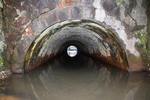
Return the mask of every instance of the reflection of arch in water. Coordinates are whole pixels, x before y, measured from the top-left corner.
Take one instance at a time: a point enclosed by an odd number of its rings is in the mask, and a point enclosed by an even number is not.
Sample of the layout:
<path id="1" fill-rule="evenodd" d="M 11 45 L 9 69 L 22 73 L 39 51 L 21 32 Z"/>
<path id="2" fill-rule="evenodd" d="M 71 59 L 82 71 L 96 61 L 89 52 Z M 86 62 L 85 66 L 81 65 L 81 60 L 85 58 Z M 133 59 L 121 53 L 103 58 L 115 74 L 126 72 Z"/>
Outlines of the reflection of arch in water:
<path id="1" fill-rule="evenodd" d="M 104 25 L 105 24 L 94 22 L 96 21 L 88 20 L 73 20 L 69 21 L 66 21 L 55 24 L 47 28 L 38 36 L 36 38 L 32 43 L 29 48 L 26 54 L 24 61 L 24 65 L 25 71 L 28 71 L 35 68 L 39 66 L 44 62 L 56 56 L 60 51 L 60 47 L 62 47 L 67 42 L 71 41 L 75 41 L 80 43 L 84 45 L 80 48 L 82 48 L 84 52 L 91 56 L 95 58 L 97 58 L 104 62 L 125 70 L 128 70 L 128 64 L 125 51 L 123 47 L 122 48 L 121 43 L 117 35 Z"/>
<path id="2" fill-rule="evenodd" d="M 51 98 L 54 96 L 56 97 L 53 97 L 57 100 L 60 98 L 63 100 L 65 100 L 64 98 L 70 99 L 73 98 L 77 97 L 81 100 L 91 100 L 90 98 L 94 97 L 92 100 L 98 100 L 99 97 L 103 100 L 121 100 L 126 95 L 126 91 L 128 80 L 128 72 L 121 71 L 117 69 L 113 68 L 107 67 L 107 65 L 103 64 L 100 65 L 99 62 L 96 62 L 90 58 L 89 57 L 87 63 L 86 61 L 85 67 L 80 68 L 77 70 L 69 70 L 64 68 L 65 66 L 62 67 L 61 61 L 60 63 L 59 60 L 55 60 L 45 66 L 47 68 L 44 68 L 40 67 L 28 74 L 25 74 L 28 76 L 28 80 L 30 80 L 29 85 L 28 83 L 29 87 L 31 85 L 33 89 L 34 87 L 34 92 L 38 95 L 41 100 L 45 99 L 46 100 L 45 98 Z M 57 96 L 54 95 L 57 94 Z"/>

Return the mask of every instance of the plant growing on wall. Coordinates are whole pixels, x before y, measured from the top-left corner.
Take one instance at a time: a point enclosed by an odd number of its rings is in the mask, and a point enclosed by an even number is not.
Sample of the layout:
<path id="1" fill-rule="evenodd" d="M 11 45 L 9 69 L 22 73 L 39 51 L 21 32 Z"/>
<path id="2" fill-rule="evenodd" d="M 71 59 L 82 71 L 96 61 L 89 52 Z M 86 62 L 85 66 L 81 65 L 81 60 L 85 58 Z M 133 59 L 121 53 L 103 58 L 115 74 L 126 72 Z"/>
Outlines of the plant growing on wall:
<path id="1" fill-rule="evenodd" d="M 2 55 L 4 51 L 5 46 L 4 39 L 4 35 L 2 30 L 2 26 L 3 22 L 2 23 L 3 19 L 2 21 L 2 15 L 3 3 L 2 2 L 4 1 L 0 0 L 0 71 L 4 69 L 4 62 L 3 55 Z"/>
<path id="2" fill-rule="evenodd" d="M 121 6 L 124 2 L 124 0 L 116 0 L 116 4 L 119 6 Z"/>
<path id="3" fill-rule="evenodd" d="M 4 52 L 4 47 L 5 45 L 3 41 L 0 41 L 0 70 L 2 70 L 4 66 L 4 61 L 2 56 L 3 50 Z"/>
<path id="4" fill-rule="evenodd" d="M 2 0 L 0 0 L 0 8 L 3 8 Z"/>

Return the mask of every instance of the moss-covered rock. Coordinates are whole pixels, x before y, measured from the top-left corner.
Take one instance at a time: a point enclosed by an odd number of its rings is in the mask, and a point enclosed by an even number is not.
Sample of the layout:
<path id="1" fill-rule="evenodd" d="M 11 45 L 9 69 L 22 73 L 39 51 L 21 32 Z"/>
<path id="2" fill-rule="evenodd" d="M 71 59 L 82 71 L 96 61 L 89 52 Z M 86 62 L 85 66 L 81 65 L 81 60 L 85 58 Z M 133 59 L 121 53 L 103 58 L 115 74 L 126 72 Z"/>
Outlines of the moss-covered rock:
<path id="1" fill-rule="evenodd" d="M 2 0 L 0 0 L 0 71 L 7 69 L 6 68 L 4 64 L 4 50 L 6 46 L 5 41 L 3 30 L 3 4 Z"/>
<path id="2" fill-rule="evenodd" d="M 121 6 L 124 2 L 124 0 L 116 0 L 116 4 L 119 6 Z"/>
<path id="3" fill-rule="evenodd" d="M 149 41 L 148 37 L 149 39 L 149 35 L 145 30 L 142 30 L 134 32 L 135 36 L 139 39 L 139 43 L 138 41 L 137 46 L 138 49 L 141 53 L 142 58 L 144 65 L 146 68 L 147 69 L 149 69 L 150 67 L 150 62 L 149 64 L 150 60 L 150 50 L 148 46 L 149 42 L 148 39 Z"/>

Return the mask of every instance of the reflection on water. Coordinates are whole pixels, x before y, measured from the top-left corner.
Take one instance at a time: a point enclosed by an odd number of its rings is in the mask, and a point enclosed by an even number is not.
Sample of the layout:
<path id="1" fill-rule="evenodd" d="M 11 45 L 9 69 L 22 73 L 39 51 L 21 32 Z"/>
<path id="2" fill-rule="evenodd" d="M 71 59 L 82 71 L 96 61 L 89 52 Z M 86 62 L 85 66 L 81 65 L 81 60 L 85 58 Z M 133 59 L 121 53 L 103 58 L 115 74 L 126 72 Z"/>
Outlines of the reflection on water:
<path id="1" fill-rule="evenodd" d="M 0 100 L 150 100 L 150 78 L 147 73 L 131 73 L 133 74 L 123 72 L 116 69 L 113 69 L 108 67 L 103 64 L 100 64 L 96 62 L 91 59 L 86 59 L 86 64 L 77 64 L 77 65 L 72 62 L 71 61 L 72 65 L 69 66 L 61 61 L 62 60 L 55 60 L 43 66 L 47 66 L 45 68 L 41 68 L 24 75 L 14 75 L 6 82 L 0 84 L 0 93 L 1 95 Z M 9 99 L 3 99 L 7 97 Z"/>

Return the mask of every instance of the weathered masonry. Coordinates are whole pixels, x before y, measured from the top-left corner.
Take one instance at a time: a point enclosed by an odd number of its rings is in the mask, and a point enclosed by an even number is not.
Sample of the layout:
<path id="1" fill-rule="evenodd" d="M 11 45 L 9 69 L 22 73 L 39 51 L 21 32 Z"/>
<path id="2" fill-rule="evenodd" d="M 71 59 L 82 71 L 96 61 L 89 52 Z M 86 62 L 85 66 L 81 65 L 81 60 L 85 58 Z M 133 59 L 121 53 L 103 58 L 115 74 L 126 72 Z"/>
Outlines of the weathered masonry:
<path id="1" fill-rule="evenodd" d="M 51 59 L 61 53 L 64 46 L 68 43 L 75 44 L 81 48 L 81 50 L 90 56 L 98 59 L 119 68 L 129 71 L 139 71 L 149 69 L 150 65 L 150 40 L 149 42 L 150 33 L 149 29 L 150 29 L 149 7 L 149 2 L 145 0 L 0 0 L 0 35 L 4 38 L 0 38 L 0 42 L 3 47 L 1 54 L 2 59 L 4 59 L 4 66 L 8 67 L 15 73 L 21 73 L 25 71 L 28 71 L 40 66 L 41 64 L 49 59 Z"/>

